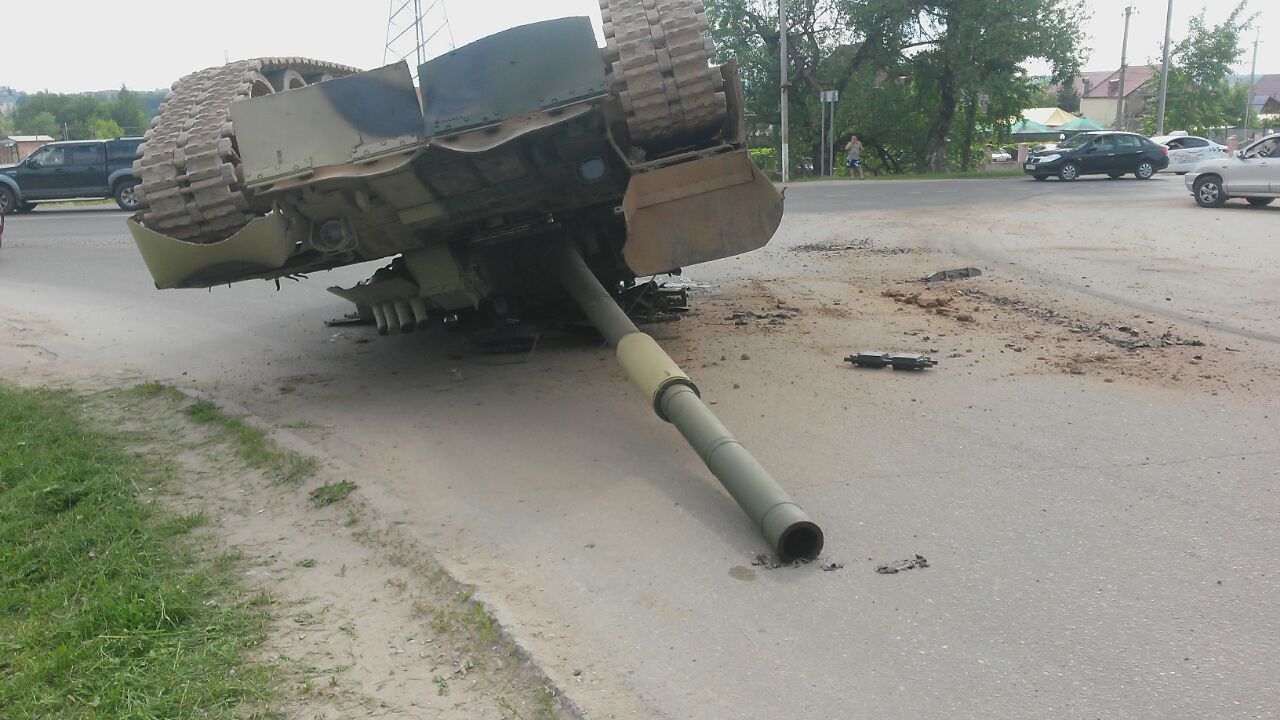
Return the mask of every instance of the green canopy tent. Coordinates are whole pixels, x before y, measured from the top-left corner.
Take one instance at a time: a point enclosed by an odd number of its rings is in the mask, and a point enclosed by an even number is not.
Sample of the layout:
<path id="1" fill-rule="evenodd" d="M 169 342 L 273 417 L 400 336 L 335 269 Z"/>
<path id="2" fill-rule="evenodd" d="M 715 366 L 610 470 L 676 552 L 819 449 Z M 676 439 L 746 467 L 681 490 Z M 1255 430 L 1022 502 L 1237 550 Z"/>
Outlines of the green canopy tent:
<path id="1" fill-rule="evenodd" d="M 1106 127 L 1085 117 L 1082 117 L 1060 126 L 1058 130 L 1067 134 L 1090 131 L 1103 130 L 1107 129 Z"/>
<path id="2" fill-rule="evenodd" d="M 1038 140 L 1057 140 L 1060 130 L 1055 130 L 1043 124 L 1024 118 L 1010 127 L 1012 138 L 1018 142 L 1026 142 Z"/>

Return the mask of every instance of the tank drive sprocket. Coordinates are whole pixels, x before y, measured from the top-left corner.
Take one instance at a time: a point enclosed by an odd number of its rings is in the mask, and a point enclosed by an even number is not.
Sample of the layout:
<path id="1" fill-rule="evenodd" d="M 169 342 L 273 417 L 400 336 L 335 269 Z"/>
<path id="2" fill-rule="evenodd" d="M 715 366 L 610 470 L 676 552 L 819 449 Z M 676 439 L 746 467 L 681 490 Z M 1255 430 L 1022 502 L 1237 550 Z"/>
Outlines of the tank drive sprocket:
<path id="1" fill-rule="evenodd" d="M 722 77 L 718 68 L 709 64 L 715 53 L 714 42 L 704 34 L 709 29 L 702 0 L 600 0 L 606 45 L 604 55 L 611 92 L 618 98 L 626 115 L 629 132 L 634 143 L 650 149 L 660 149 L 683 143 L 704 140 L 723 122 L 727 111 Z"/>
<path id="2" fill-rule="evenodd" d="M 241 99 L 275 93 L 358 72 L 357 68 L 304 58 L 282 57 L 244 60 L 195 72 L 176 81 L 149 127 L 133 168 L 147 205 L 140 219 L 149 228 L 178 239 L 201 243 L 217 242 L 235 233 L 259 213 L 244 190 L 239 157 L 229 113 L 232 103 Z"/>

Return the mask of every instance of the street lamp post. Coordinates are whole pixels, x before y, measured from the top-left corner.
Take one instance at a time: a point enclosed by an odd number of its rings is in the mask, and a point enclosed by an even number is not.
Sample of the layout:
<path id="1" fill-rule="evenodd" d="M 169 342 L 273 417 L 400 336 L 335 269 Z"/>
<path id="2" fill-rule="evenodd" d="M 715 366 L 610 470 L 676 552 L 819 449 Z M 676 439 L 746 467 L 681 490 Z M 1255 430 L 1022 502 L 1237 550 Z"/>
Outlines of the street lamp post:
<path id="1" fill-rule="evenodd" d="M 781 178 L 783 183 L 789 182 L 789 132 L 788 109 L 788 66 L 787 33 L 786 0 L 779 0 L 780 58 L 781 118 Z"/>
<path id="2" fill-rule="evenodd" d="M 1169 0 L 1166 21 L 1166 29 L 1163 48 L 1163 57 L 1161 73 L 1158 107 L 1157 136 L 1163 136 L 1164 128 L 1166 105 L 1171 26 L 1173 14 L 1173 0 Z"/>
<path id="3" fill-rule="evenodd" d="M 1117 130 L 1125 130 L 1125 90 L 1127 70 L 1127 42 L 1129 34 L 1130 17 L 1136 9 L 1132 6 L 1126 6 L 1125 11 L 1125 25 L 1122 46 L 1122 52 L 1121 65 L 1119 73 L 1119 88 L 1116 120 L 1115 124 Z"/>
<path id="4" fill-rule="evenodd" d="M 1244 140 L 1248 141 L 1248 135 L 1250 128 L 1251 113 L 1254 95 L 1257 54 L 1258 46 L 1260 39 L 1260 29 L 1254 43 L 1253 57 L 1246 99 L 1243 130 Z"/>

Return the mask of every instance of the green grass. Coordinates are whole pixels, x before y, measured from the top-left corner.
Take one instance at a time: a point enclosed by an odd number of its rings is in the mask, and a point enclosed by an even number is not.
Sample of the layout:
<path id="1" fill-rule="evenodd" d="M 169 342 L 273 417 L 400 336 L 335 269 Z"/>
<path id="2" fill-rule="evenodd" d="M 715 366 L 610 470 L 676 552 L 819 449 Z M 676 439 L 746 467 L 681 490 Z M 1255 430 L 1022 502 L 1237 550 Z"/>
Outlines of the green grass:
<path id="1" fill-rule="evenodd" d="M 86 428 L 77 398 L 61 392 L 19 390 L 0 385 L 0 716 L 9 720 L 32 718 L 86 719 L 219 718 L 272 717 L 260 711 L 276 697 L 267 670 L 248 659 L 263 639 L 267 617 L 263 597 L 238 594 L 231 575 L 236 561 L 203 560 L 186 549 L 181 535 L 204 522 L 204 515 L 174 516 L 139 501 L 140 488 L 162 488 L 165 482 L 154 462 L 125 452 L 118 438 Z"/>
<path id="2" fill-rule="evenodd" d="M 355 483 L 345 480 L 335 483 L 327 483 L 312 490 L 309 495 L 312 504 L 318 507 L 325 507 L 345 499 L 356 487 Z"/>
<path id="3" fill-rule="evenodd" d="M 219 439 L 229 442 L 236 450 L 238 456 L 248 464 L 261 469 L 278 482 L 295 484 L 314 474 L 317 464 L 315 459 L 279 447 L 268 437 L 267 433 L 223 412 L 211 401 L 199 400 L 185 408 L 184 412 L 188 418 L 197 423 L 213 425 L 218 431 Z M 142 385 L 142 393 L 152 392 L 148 385 Z"/>

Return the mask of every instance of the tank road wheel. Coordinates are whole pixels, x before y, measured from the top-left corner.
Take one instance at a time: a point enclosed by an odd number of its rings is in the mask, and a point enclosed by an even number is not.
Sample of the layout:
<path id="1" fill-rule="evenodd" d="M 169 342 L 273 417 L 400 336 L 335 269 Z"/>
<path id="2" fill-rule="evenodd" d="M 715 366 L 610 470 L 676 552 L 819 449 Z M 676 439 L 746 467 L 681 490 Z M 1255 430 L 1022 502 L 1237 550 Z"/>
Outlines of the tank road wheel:
<path id="1" fill-rule="evenodd" d="M 704 140 L 714 134 L 723 121 L 727 111 L 722 77 L 718 68 L 709 64 L 716 50 L 713 42 L 703 34 L 709 29 L 701 0 L 600 0 L 606 44 L 604 56 L 611 92 L 619 101 L 626 116 L 632 142 L 651 150 L 663 150 Z"/>
<path id="2" fill-rule="evenodd" d="M 153 119 L 132 170 L 141 181 L 136 199 L 139 205 L 148 205 L 140 219 L 147 228 L 176 238 L 199 243 L 216 242 L 232 235 L 259 213 L 244 186 L 229 113 L 233 101 L 300 87 L 307 77 L 324 79 L 357 73 L 355 68 L 302 58 L 262 58 L 231 63 L 190 74 L 177 81 Z"/>

